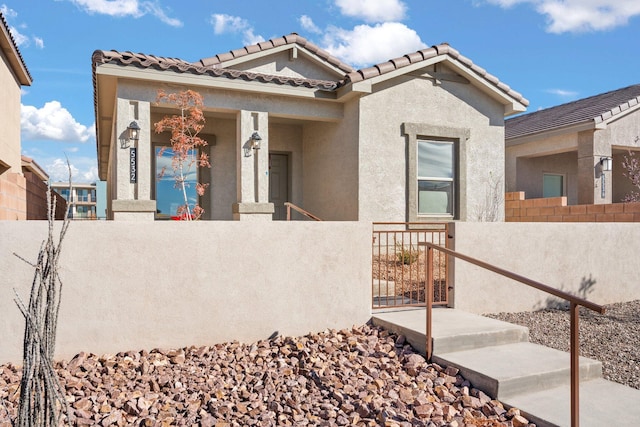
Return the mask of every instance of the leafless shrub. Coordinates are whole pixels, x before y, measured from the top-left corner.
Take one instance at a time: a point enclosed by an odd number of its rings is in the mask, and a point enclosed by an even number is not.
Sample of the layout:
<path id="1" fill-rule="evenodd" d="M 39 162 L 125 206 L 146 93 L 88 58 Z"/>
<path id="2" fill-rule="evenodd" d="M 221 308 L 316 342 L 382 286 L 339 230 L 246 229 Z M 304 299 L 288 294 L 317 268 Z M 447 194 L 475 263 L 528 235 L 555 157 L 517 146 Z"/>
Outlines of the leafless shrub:
<path id="1" fill-rule="evenodd" d="M 59 381 L 53 365 L 57 324 L 62 286 L 58 264 L 60 256 L 61 245 L 70 223 L 67 208 L 57 240 L 54 231 L 56 199 L 51 197 L 51 186 L 47 191 L 47 201 L 48 230 L 47 239 L 42 244 L 35 264 L 14 253 L 17 257 L 26 262 L 34 268 L 34 273 L 28 307 L 15 289 L 15 302 L 25 318 L 25 328 L 23 346 L 23 370 L 21 382 L 19 408 L 16 426 L 21 427 L 35 426 L 56 427 L 69 418 L 64 390 Z M 71 186 L 71 175 L 69 181 Z"/>

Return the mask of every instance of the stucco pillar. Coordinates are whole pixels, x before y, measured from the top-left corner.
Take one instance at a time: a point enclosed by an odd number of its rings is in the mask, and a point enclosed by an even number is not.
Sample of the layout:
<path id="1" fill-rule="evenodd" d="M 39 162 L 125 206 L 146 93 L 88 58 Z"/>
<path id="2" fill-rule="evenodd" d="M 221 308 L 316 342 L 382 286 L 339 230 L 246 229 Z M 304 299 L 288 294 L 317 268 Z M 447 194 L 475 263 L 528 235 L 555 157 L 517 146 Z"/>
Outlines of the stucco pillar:
<path id="1" fill-rule="evenodd" d="M 232 205 L 234 220 L 271 220 L 274 209 L 274 205 L 268 201 L 269 193 L 269 180 L 268 157 L 269 149 L 268 116 L 267 112 L 254 112 L 242 110 L 237 113 L 236 123 L 237 129 L 236 133 L 237 143 L 236 155 L 237 191 L 237 202 Z M 260 149 L 252 148 L 252 136 L 256 131 L 260 137 Z"/>
<path id="2" fill-rule="evenodd" d="M 611 157 L 611 146 L 608 144 L 601 144 L 597 143 L 594 131 L 584 131 L 578 133 L 578 204 L 608 204 L 612 203 L 612 178 L 611 171 L 603 171 L 599 161 L 603 157 Z"/>
<path id="3" fill-rule="evenodd" d="M 154 220 L 156 208 L 156 201 L 151 199 L 151 191 L 152 179 L 151 170 L 152 166 L 151 149 L 151 126 L 150 103 L 141 101 L 118 98 L 116 112 L 117 116 L 115 133 L 117 140 L 115 150 L 116 178 L 115 198 L 110 202 L 114 220 Z M 132 121 L 136 121 L 140 129 L 140 137 L 138 141 L 128 140 L 128 128 Z"/>

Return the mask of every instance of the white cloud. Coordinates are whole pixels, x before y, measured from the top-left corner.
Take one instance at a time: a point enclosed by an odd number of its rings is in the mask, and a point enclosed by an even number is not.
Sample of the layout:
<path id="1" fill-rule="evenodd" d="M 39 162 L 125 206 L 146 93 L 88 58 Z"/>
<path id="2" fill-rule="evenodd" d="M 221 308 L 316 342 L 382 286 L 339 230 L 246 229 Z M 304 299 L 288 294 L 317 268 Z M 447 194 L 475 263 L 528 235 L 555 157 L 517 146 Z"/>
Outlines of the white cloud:
<path id="1" fill-rule="evenodd" d="M 640 1 L 636 0 L 487 0 L 487 2 L 503 7 L 510 7 L 516 4 L 523 3 L 532 4 L 539 13 L 545 15 L 548 21 L 547 31 L 551 33 L 602 31 L 626 25 L 629 19 L 640 14 Z"/>
<path id="2" fill-rule="evenodd" d="M 382 22 L 399 21 L 404 19 L 407 8 L 403 2 L 399 0 L 335 0 L 335 4 L 339 7 L 342 14 L 352 17 L 362 19 L 367 22 Z"/>
<path id="3" fill-rule="evenodd" d="M 1 6 L 0 4 L 0 11 L 5 18 L 13 18 L 17 16 L 17 12 L 14 10 L 9 8 L 6 4 L 2 4 Z"/>
<path id="4" fill-rule="evenodd" d="M 49 140 L 73 142 L 85 142 L 95 137 L 94 125 L 88 127 L 77 122 L 73 117 L 68 110 L 61 106 L 60 102 L 56 101 L 49 101 L 42 108 L 26 105 L 21 105 L 21 130 L 23 138 L 27 140 L 45 139 Z"/>
<path id="5" fill-rule="evenodd" d="M 250 25 L 248 21 L 240 17 L 223 14 L 213 14 L 210 21 L 214 28 L 214 33 L 218 35 L 228 33 L 243 33 L 243 44 L 250 45 L 264 41 L 263 37 L 254 33 L 254 28 Z"/>
<path id="6" fill-rule="evenodd" d="M 299 22 L 303 29 L 306 31 L 317 34 L 320 34 L 322 31 L 318 28 L 310 17 L 306 15 L 303 15 L 299 18 Z"/>
<path id="7" fill-rule="evenodd" d="M 394 22 L 388 22 L 373 26 L 365 25 L 356 26 L 352 31 L 334 27 L 328 29 L 324 38 L 324 48 L 335 56 L 354 66 L 361 66 L 370 65 L 392 59 L 404 54 L 426 48 L 427 46 L 415 31 L 400 23 Z"/>
<path id="8" fill-rule="evenodd" d="M 550 89 L 545 92 L 552 94 L 565 98 L 572 98 L 577 97 L 579 93 L 575 91 L 572 91 L 560 89 Z"/>
<path id="9" fill-rule="evenodd" d="M 67 165 L 67 159 L 59 158 L 52 159 L 46 162 L 43 167 L 49 176 L 52 182 L 67 182 L 69 179 L 69 168 L 71 171 L 71 177 L 73 182 L 82 183 L 90 183 L 98 181 L 98 171 L 95 158 L 81 157 L 70 157 Z"/>
<path id="10" fill-rule="evenodd" d="M 19 32 L 15 27 L 11 26 L 10 25 L 9 30 L 10 32 L 15 41 L 17 46 L 21 47 L 22 46 L 28 46 L 30 41 L 29 37 Z"/>
<path id="11" fill-rule="evenodd" d="M 43 49 L 44 47 L 44 42 L 42 38 L 33 36 L 35 37 L 33 37 L 35 43 L 38 48 Z"/>
<path id="12" fill-rule="evenodd" d="M 157 1 L 123 0 L 69 0 L 80 8 L 91 14 L 95 13 L 117 17 L 124 17 L 129 16 L 138 18 L 147 14 L 152 14 L 165 23 L 172 26 L 178 27 L 183 25 L 181 21 L 177 19 L 168 17 L 166 13 L 161 7 Z"/>

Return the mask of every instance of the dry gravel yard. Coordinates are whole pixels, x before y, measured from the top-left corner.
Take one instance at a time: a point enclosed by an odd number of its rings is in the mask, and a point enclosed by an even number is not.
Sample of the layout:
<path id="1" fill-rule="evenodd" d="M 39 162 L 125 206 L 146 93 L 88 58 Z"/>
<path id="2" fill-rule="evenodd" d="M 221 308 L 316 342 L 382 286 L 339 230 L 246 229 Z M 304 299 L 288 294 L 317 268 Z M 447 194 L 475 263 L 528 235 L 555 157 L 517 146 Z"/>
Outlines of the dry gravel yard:
<path id="1" fill-rule="evenodd" d="M 295 338 L 281 337 L 248 345 L 235 342 L 206 347 L 131 352 L 100 356 L 81 353 L 70 361 L 60 363 L 57 369 L 66 393 L 74 425 L 127 426 L 246 426 L 305 425 L 322 426 L 347 425 L 370 426 L 509 426 L 527 426 L 528 422 L 514 409 L 506 411 L 501 404 L 475 389 L 454 370 L 428 363 L 400 338 L 372 326 L 366 325 L 348 330 L 332 331 Z M 0 427 L 9 427 L 16 414 L 19 391 L 20 370 L 14 365 L 0 366 Z"/>
<path id="2" fill-rule="evenodd" d="M 584 308 L 580 308 L 580 355 L 598 360 L 603 362 L 603 374 L 605 378 L 640 390 L 640 300 L 630 302 L 607 305 L 605 314 L 601 315 Z M 567 310 L 547 309 L 534 312 L 490 314 L 486 316 L 529 327 L 530 341 L 550 347 L 569 352 L 570 319 Z"/>

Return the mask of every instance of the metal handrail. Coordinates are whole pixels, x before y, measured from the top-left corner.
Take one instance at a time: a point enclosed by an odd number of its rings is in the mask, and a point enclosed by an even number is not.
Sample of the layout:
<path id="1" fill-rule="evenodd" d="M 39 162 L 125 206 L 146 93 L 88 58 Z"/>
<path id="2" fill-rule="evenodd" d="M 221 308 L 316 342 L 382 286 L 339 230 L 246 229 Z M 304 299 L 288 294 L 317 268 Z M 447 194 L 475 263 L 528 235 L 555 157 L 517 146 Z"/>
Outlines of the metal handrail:
<path id="1" fill-rule="evenodd" d="M 291 209 L 293 209 L 303 215 L 315 221 L 323 221 L 320 218 L 297 206 L 292 203 L 288 202 L 283 203 L 287 208 L 287 221 L 291 221 Z"/>
<path id="2" fill-rule="evenodd" d="M 568 293 L 498 267 L 452 250 L 425 241 L 424 245 L 427 246 L 427 259 L 426 304 L 426 359 L 431 360 L 433 349 L 431 325 L 433 297 L 433 249 L 438 250 L 448 255 L 465 261 L 511 279 L 522 283 L 570 302 L 570 358 L 571 414 L 571 427 L 579 427 L 579 305 L 602 314 L 606 312 L 604 307 Z"/>

